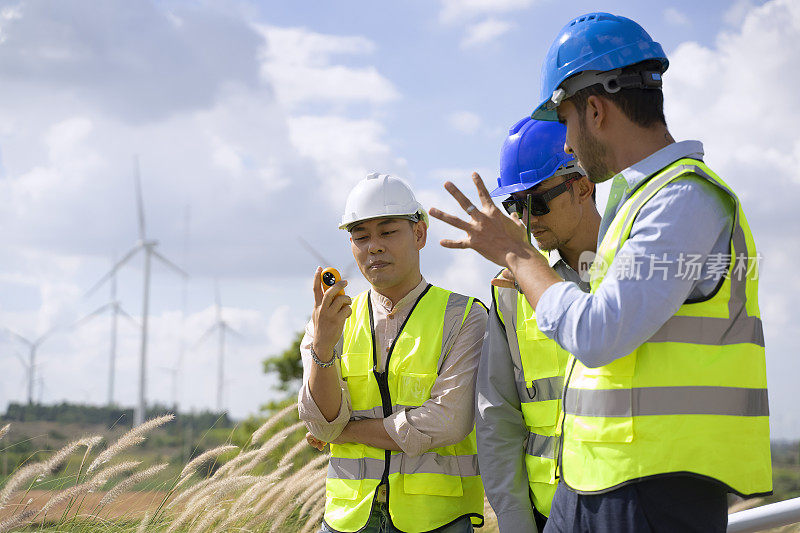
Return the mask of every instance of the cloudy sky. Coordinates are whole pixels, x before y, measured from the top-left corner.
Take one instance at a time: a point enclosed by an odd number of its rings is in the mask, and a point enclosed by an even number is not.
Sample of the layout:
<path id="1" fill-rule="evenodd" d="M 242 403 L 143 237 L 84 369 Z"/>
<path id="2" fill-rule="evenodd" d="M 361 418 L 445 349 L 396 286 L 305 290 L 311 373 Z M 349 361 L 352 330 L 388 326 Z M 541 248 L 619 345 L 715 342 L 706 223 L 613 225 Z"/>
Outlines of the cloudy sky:
<path id="1" fill-rule="evenodd" d="M 214 279 L 219 279 L 224 319 L 242 336 L 227 340 L 225 406 L 242 417 L 276 396 L 273 378 L 261 374 L 260 360 L 285 348 L 311 312 L 310 277 L 319 261 L 298 243 L 301 236 L 334 265 L 347 270 L 351 260 L 346 234 L 336 229 L 347 190 L 370 170 L 392 173 L 411 181 L 425 205 L 456 209 L 440 185 L 446 178 L 468 186 L 473 169 L 492 181 L 496 176 L 499 150 L 508 127 L 532 110 L 538 100 L 540 63 L 554 35 L 572 17 L 596 7 L 584 0 L 564 4 L 550 0 L 419 0 L 400 3 L 207 1 L 45 0 L 0 4 L 0 326 L 33 340 L 57 326 L 69 325 L 110 300 L 107 284 L 87 298 L 84 294 L 137 239 L 133 157 L 139 156 L 148 237 L 161 241 L 158 250 L 190 273 L 184 316 L 182 279 L 158 262 L 153 265 L 149 398 L 164 403 L 172 402 L 172 375 L 183 343 L 177 397 L 183 409 L 215 406 L 217 340 L 201 337 L 214 322 Z M 796 201 L 800 200 L 800 111 L 796 59 L 800 54 L 800 4 L 789 0 L 720 2 L 677 1 L 654 8 L 639 2 L 610 0 L 605 9 L 637 19 L 666 50 L 672 63 L 665 77 L 668 122 L 675 138 L 703 140 L 709 164 L 740 194 L 764 260 L 760 299 L 766 334 L 773 435 L 800 438 L 800 414 L 794 392 L 800 372 L 795 346 L 799 330 L 790 314 L 800 294 L 794 266 L 800 262 Z M 110 322 L 106 314 L 76 329 L 60 328 L 37 349 L 35 397 L 48 403 L 64 400 L 101 404 L 106 400 Z M 429 281 L 486 298 L 493 268 L 471 252 L 448 252 L 435 243 L 450 232 L 435 220 L 422 265 Z M 26 346 L 8 335 L 0 336 L 0 406 L 26 399 Z M 135 402 L 139 337 L 135 324 L 119 322 L 116 401 L 129 406 Z M 124 309 L 139 320 L 142 306 L 142 258 L 138 256 L 119 273 L 119 298 Z M 353 275 L 350 293 L 365 287 Z"/>

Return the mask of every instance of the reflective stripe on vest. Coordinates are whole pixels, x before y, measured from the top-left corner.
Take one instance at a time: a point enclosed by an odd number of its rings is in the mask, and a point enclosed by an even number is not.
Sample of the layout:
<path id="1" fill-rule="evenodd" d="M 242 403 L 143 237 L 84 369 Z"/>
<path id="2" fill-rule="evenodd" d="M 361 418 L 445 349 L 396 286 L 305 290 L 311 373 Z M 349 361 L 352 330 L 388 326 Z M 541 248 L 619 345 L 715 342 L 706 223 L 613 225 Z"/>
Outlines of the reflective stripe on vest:
<path id="1" fill-rule="evenodd" d="M 548 517 L 556 485 L 556 465 L 554 452 L 557 447 L 564 377 L 564 372 L 569 354 L 540 331 L 536 325 L 535 314 L 523 294 L 513 289 L 502 289 L 493 287 L 494 304 L 505 330 L 514 369 L 514 374 L 523 417 L 529 432 L 525 448 L 525 461 L 532 501 L 536 510 Z M 538 364 L 531 364 L 538 359 Z"/>
<path id="2" fill-rule="evenodd" d="M 369 518 L 376 489 L 381 482 L 388 482 L 389 513 L 396 528 L 407 532 L 428 531 L 440 527 L 461 516 L 474 516 L 477 524 L 482 522 L 483 490 L 478 471 L 474 429 L 465 439 L 454 445 L 431 449 L 416 457 L 359 444 L 331 445 L 331 456 L 328 472 L 325 521 L 332 530 L 352 532 L 361 529 Z M 352 303 L 353 312 L 345 324 L 340 368 L 347 385 L 352 405 L 352 419 L 382 419 L 387 413 L 420 406 L 427 400 L 442 364 L 450 351 L 474 300 L 430 285 L 415 304 L 391 347 L 384 372 L 378 374 L 369 295 L 363 292 Z M 425 510 L 409 514 L 408 509 Z"/>
<path id="3" fill-rule="evenodd" d="M 701 301 L 687 302 L 648 340 L 631 353 L 599 368 L 588 368 L 573 358 L 565 398 L 561 465 L 563 482 L 580 493 L 606 492 L 630 481 L 678 472 L 702 476 L 719 481 L 744 497 L 771 492 L 771 471 L 764 339 L 757 301 L 757 275 L 749 276 L 750 268 L 757 265 L 755 245 L 739 201 L 727 185 L 700 161 L 685 159 L 672 164 L 648 180 L 623 203 L 601 243 L 592 273 L 592 293 L 597 291 L 608 269 L 628 238 L 636 216 L 649 199 L 670 182 L 690 176 L 704 178 L 727 193 L 736 203 L 727 274 L 713 294 Z"/>

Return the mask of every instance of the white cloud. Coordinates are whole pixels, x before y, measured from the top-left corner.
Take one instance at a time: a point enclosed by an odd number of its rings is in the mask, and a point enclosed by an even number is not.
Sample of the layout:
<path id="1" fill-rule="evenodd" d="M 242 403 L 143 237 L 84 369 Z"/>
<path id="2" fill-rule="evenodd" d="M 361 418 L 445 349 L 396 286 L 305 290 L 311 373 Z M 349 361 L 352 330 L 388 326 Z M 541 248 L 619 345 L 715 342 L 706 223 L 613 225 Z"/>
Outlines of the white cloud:
<path id="1" fill-rule="evenodd" d="M 793 308 L 800 286 L 800 281 L 791 273 L 800 261 L 800 250 L 787 244 L 795 241 L 800 225 L 796 214 L 800 188 L 797 170 L 800 166 L 800 135 L 796 126 L 800 121 L 796 88 L 800 82 L 800 73 L 793 67 L 800 52 L 800 4 L 790 0 L 774 0 L 759 7 L 749 8 L 737 27 L 721 32 L 712 48 L 689 42 L 681 45 L 670 55 L 670 68 L 665 75 L 665 96 L 667 119 L 676 138 L 698 138 L 704 141 L 707 162 L 736 192 L 741 199 L 759 250 L 764 257 L 760 288 L 760 302 L 766 338 L 773 435 L 777 437 L 796 437 L 800 421 L 791 377 L 800 374 L 800 365 L 793 356 L 796 340 L 785 325 L 785 310 Z"/>
<path id="2" fill-rule="evenodd" d="M 471 48 L 486 44 L 495 40 L 506 33 L 513 28 L 513 24 L 507 21 L 493 18 L 489 18 L 481 22 L 469 25 L 466 29 L 466 33 L 460 44 L 462 48 Z"/>
<path id="3" fill-rule="evenodd" d="M 476 133 L 481 126 L 482 122 L 480 116 L 473 112 L 461 110 L 451 113 L 448 117 L 448 122 L 452 128 L 461 133 L 469 135 Z"/>
<path id="4" fill-rule="evenodd" d="M 260 359 L 282 349 L 302 323 L 305 302 L 297 299 L 298 280 L 314 263 L 295 241 L 300 234 L 316 243 L 342 236 L 326 228 L 337 216 L 348 186 L 370 170 L 405 171 L 405 162 L 394 155 L 377 114 L 399 95 L 393 85 L 370 62 L 375 44 L 360 36 L 332 36 L 295 28 L 255 27 L 237 14 L 204 7 L 165 10 L 159 3 L 115 0 L 100 5 L 87 1 L 19 3 L 15 11 L 0 11 L 0 145 L 2 149 L 0 226 L 4 236 L 0 252 L 0 324 L 34 337 L 54 323 L 69 323 L 107 301 L 106 287 L 86 301 L 79 297 L 108 267 L 109 255 L 125 251 L 137 237 L 131 161 L 139 153 L 148 235 L 161 241 L 159 251 L 191 271 L 190 314 L 186 321 L 186 338 L 193 343 L 213 319 L 210 292 L 197 286 L 212 275 L 241 281 L 234 304 L 225 309 L 226 319 L 246 337 L 229 343 L 227 396 L 235 414 L 242 417 L 270 398 L 270 379 L 261 374 Z M 56 334 L 41 349 L 46 402 L 64 399 L 104 403 L 109 331 L 108 320 L 99 319 L 77 331 Z M 169 373 L 159 369 L 176 361 L 180 327 L 180 283 L 178 277 L 155 264 L 151 291 L 150 400 L 171 401 Z M 183 391 L 187 407 L 214 406 L 216 349 L 212 343 L 187 351 Z M 139 335 L 134 329 L 120 326 L 117 400 L 131 406 L 135 397 Z M 119 297 L 129 313 L 138 314 L 141 300 L 141 257 L 120 271 Z M 22 366 L 13 359 L 0 370 L 0 410 L 8 399 L 20 400 Z M 184 208 L 191 204 L 191 248 L 183 261 Z M 352 57 L 365 60 L 361 67 L 348 66 Z M 3 350 L 18 349 L 3 340 Z"/>
<path id="5" fill-rule="evenodd" d="M 737 26 L 741 24 L 745 17 L 756 4 L 753 0 L 735 0 L 723 15 L 723 19 L 729 26 Z"/>
<path id="6" fill-rule="evenodd" d="M 372 66 L 358 68 L 332 64 L 333 57 L 340 55 L 368 55 L 374 53 L 374 42 L 362 37 L 325 35 L 300 28 L 282 28 L 266 26 L 260 28 L 268 43 L 262 58 L 263 62 L 262 68 L 266 78 L 274 84 L 279 102 L 291 106 L 318 101 L 334 103 L 368 102 L 378 104 L 389 102 L 398 98 L 399 94 L 390 81 L 384 77 Z"/>
<path id="7" fill-rule="evenodd" d="M 453 23 L 469 19 L 478 16 L 488 14 L 505 13 L 526 8 L 533 4 L 535 0 L 441 0 L 442 8 L 440 12 L 440 20 L 444 23 Z"/>
<path id="8" fill-rule="evenodd" d="M 663 17 L 666 22 L 671 25 L 678 26 L 687 26 L 691 24 L 691 21 L 687 15 L 681 11 L 673 7 L 670 7 L 663 10 Z"/>

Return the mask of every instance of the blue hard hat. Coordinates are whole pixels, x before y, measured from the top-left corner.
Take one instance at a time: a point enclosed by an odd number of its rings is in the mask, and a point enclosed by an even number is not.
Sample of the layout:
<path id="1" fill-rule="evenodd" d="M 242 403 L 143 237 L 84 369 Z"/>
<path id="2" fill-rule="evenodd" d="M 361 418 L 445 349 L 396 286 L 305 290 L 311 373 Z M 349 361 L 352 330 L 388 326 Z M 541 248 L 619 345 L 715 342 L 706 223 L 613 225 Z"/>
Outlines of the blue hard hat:
<path id="1" fill-rule="evenodd" d="M 646 31 L 637 23 L 630 19 L 603 12 L 596 12 L 580 16 L 569 22 L 559 33 L 550 48 L 542 65 L 541 80 L 540 105 L 532 112 L 533 119 L 557 121 L 555 107 L 551 101 L 554 93 L 567 78 L 586 71 L 597 71 L 606 72 L 648 60 L 660 60 L 662 67 L 661 73 L 667 69 L 669 62 L 660 44 L 654 41 Z"/>
<path id="2" fill-rule="evenodd" d="M 501 165 L 498 187 L 490 193 L 494 197 L 526 190 L 561 172 L 583 172 L 578 166 L 574 156 L 564 152 L 566 127 L 556 122 L 538 121 L 526 116 L 515 124 L 510 130 L 501 150 Z"/>

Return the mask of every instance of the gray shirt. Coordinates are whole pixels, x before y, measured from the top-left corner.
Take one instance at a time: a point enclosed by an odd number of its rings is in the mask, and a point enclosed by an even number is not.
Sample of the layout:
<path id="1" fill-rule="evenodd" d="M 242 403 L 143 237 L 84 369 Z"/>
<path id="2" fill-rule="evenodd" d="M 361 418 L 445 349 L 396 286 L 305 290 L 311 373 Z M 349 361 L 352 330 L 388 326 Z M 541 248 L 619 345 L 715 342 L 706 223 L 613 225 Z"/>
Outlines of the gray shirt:
<path id="1" fill-rule="evenodd" d="M 479 465 L 486 495 L 498 518 L 499 528 L 502 533 L 535 533 L 537 529 L 534 518 L 525 460 L 525 448 L 528 431 L 523 418 L 517 389 L 514 364 L 503 324 L 498 317 L 497 303 L 493 301 L 489 314 L 486 333 L 478 369 L 476 396 L 476 422 Z M 550 264 L 563 279 L 577 290 L 589 291 L 589 284 L 581 281 L 579 276 L 560 256 L 556 250 L 550 253 Z M 511 289 L 498 289 L 502 291 L 515 291 Z M 521 375 L 522 371 L 520 367 L 516 372 Z"/>
<path id="2" fill-rule="evenodd" d="M 674 181 L 660 189 L 642 208 L 633 223 L 629 237 L 620 249 L 596 293 L 586 294 L 571 283 L 555 283 L 543 293 L 536 307 L 537 323 L 540 329 L 588 367 L 602 366 L 630 353 L 658 331 L 687 299 L 707 296 L 713 292 L 724 272 L 719 266 L 720 257 L 728 254 L 733 223 L 734 202 L 730 196 L 708 180 L 697 176 Z M 652 175 L 681 158 L 702 159 L 704 149 L 699 141 L 686 141 L 669 145 L 618 174 L 600 228 L 598 243 L 602 241 L 612 219 L 623 202 Z M 693 258 L 700 268 L 687 273 L 687 262 Z"/>

